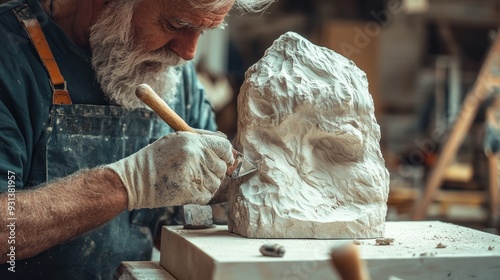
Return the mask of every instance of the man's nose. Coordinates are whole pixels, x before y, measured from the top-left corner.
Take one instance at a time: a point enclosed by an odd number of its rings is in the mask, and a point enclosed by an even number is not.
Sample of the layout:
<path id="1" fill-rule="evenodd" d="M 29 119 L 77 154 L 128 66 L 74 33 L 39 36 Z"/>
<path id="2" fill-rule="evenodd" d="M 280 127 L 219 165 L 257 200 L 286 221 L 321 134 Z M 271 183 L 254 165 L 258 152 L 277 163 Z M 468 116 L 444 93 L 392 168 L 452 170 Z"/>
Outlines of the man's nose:
<path id="1" fill-rule="evenodd" d="M 200 32 L 192 30 L 194 31 L 186 31 L 178 35 L 175 39 L 170 42 L 170 49 L 183 59 L 186 60 L 191 60 L 195 57 L 197 43 L 200 35 Z"/>

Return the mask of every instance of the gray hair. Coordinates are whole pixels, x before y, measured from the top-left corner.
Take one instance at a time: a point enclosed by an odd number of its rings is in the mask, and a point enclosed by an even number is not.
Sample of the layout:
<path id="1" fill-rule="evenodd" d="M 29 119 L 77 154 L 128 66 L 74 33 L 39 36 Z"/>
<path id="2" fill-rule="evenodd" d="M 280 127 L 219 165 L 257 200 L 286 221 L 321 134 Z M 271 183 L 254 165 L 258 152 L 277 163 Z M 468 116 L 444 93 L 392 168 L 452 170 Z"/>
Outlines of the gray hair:
<path id="1" fill-rule="evenodd" d="M 259 12 L 265 10 L 274 2 L 278 0 L 235 0 L 235 4 L 237 8 L 244 12 Z"/>
<path id="2" fill-rule="evenodd" d="M 268 8 L 271 4 L 278 0 L 236 0 L 234 5 L 237 9 L 243 13 L 248 12 L 259 12 L 264 10 Z M 208 0 L 203 1 L 197 0 L 186 0 L 191 6 L 204 9 L 211 10 L 215 10 L 228 5 L 233 0 L 214 0 L 206 1 Z"/>

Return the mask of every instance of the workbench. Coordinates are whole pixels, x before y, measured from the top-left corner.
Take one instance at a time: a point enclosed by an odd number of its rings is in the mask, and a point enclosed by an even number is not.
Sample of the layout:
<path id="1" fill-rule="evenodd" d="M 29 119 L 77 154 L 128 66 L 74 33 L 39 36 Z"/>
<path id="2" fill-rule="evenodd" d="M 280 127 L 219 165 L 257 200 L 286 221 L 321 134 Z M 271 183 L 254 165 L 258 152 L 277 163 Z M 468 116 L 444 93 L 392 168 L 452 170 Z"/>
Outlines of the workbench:
<path id="1" fill-rule="evenodd" d="M 162 234 L 161 263 L 123 263 L 118 275 L 126 273 L 130 278 L 116 278 L 120 279 L 240 279 L 339 279 L 331 267 L 329 253 L 333 247 L 352 240 L 279 239 L 248 239 L 228 232 L 227 226 L 218 226 L 213 228 L 200 230 L 187 230 L 180 227 L 164 227 Z M 363 239 L 355 241 L 372 279 L 500 279 L 500 236 L 487 233 L 443 222 L 387 222 L 385 238 L 394 238 L 392 245 L 377 245 L 374 239 Z M 279 258 L 262 256 L 259 252 L 260 245 L 269 242 L 278 243 L 286 248 L 285 257 Z M 145 269 L 149 270 L 150 276 L 145 276 Z M 155 269 L 158 276 L 151 276 Z"/>

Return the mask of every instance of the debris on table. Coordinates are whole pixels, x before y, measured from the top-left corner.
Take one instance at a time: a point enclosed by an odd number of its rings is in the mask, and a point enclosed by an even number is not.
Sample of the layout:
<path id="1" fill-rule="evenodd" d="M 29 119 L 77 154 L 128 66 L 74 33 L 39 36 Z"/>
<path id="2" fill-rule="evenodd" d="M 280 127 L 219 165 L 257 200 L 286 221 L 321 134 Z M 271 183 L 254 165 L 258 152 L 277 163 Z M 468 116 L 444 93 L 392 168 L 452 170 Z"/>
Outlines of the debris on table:
<path id="1" fill-rule="evenodd" d="M 436 248 L 441 248 L 439 249 L 445 248 L 448 246 L 444 244 L 440 242 L 440 244 L 439 242 L 436 246 Z"/>
<path id="2" fill-rule="evenodd" d="M 276 243 L 275 244 L 269 243 L 265 243 L 267 244 L 262 245 L 259 250 L 260 251 L 262 255 L 272 257 L 283 257 L 285 253 L 285 247 Z"/>
<path id="3" fill-rule="evenodd" d="M 394 243 L 394 238 L 378 238 L 374 241 L 376 241 L 376 245 L 392 245 L 390 244 Z"/>

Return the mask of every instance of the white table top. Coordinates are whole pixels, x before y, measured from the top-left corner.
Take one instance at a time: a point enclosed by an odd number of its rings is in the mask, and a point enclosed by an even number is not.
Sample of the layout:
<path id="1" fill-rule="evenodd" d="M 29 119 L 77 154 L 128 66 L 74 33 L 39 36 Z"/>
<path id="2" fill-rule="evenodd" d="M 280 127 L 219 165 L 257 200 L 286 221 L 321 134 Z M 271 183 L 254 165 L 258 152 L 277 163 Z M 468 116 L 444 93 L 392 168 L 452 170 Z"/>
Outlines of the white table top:
<path id="1" fill-rule="evenodd" d="M 360 239 L 358 247 L 362 258 L 365 262 L 373 279 L 386 279 L 390 276 L 396 276 L 405 279 L 418 279 L 424 275 L 433 277 L 450 275 L 451 279 L 500 279 L 500 236 L 495 235 L 443 222 L 387 222 L 385 238 L 394 238 L 394 243 L 384 246 L 376 244 L 375 239 Z M 213 273 L 207 279 L 231 279 L 231 275 L 242 269 L 254 274 L 265 268 L 275 271 L 273 277 L 264 279 L 281 279 L 286 272 L 298 265 L 314 265 L 315 269 L 308 279 L 321 279 L 331 273 L 329 253 L 333 247 L 352 240 L 281 239 L 248 239 L 235 234 L 229 233 L 226 226 L 218 226 L 214 228 L 201 230 L 185 230 L 180 227 L 165 227 L 162 239 L 162 257 L 160 263 L 178 278 L 191 278 L 188 274 L 169 270 L 182 270 L 175 259 L 184 257 L 193 259 L 195 264 L 200 254 L 200 265 L 206 262 L 209 267 L 204 273 Z M 263 257 L 259 251 L 260 246 L 267 242 L 272 242 L 285 246 L 286 252 L 283 258 Z M 170 254 L 177 254 L 172 263 L 172 258 L 166 257 Z M 179 255 L 179 252 L 187 252 L 187 256 Z M 260 279 L 254 275 L 247 279 Z M 444 245 L 445 248 L 437 248 L 439 244 Z M 457 274 L 460 278 L 452 278 Z M 333 275 L 328 279 L 336 279 Z M 495 274 L 499 278 L 492 278 Z M 211 263 L 216 263 L 213 268 Z"/>

